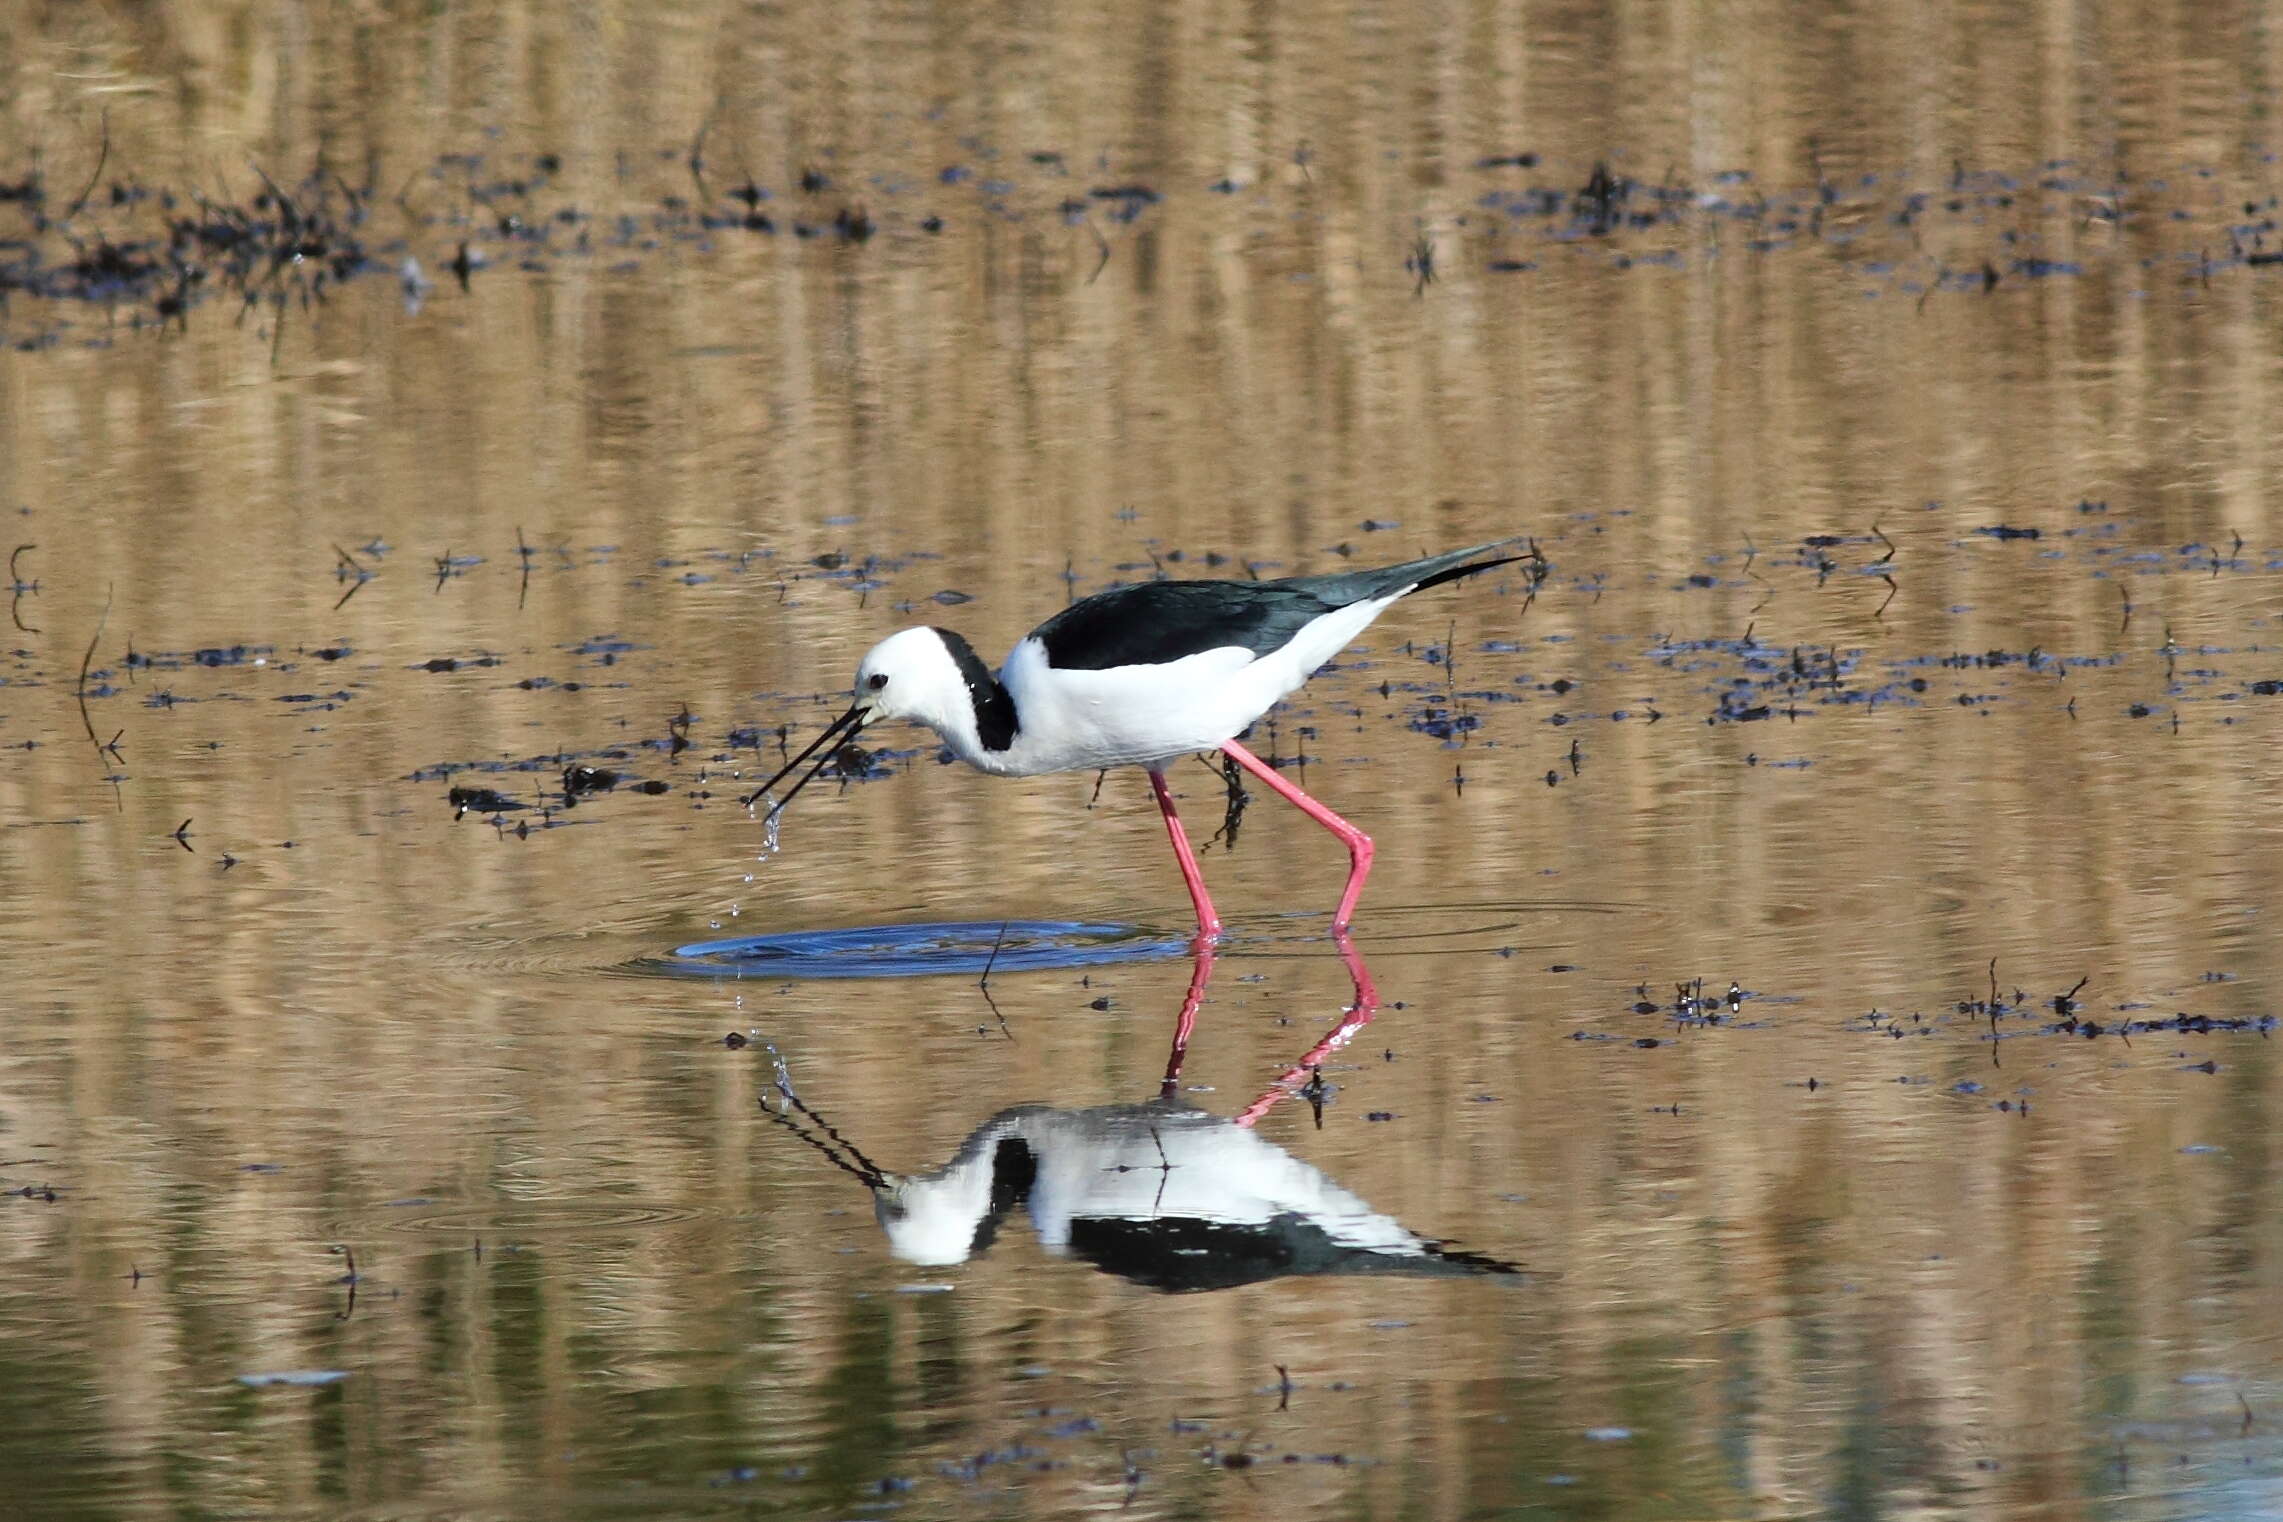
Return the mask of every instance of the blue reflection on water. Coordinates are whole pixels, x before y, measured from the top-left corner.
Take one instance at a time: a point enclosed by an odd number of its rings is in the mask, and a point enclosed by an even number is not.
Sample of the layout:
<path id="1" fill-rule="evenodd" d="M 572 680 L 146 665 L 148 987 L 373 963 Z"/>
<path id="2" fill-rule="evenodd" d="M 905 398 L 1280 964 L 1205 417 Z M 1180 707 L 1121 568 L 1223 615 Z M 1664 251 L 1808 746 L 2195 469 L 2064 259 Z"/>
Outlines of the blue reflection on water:
<path id="1" fill-rule="evenodd" d="M 778 932 L 691 943 L 676 948 L 669 956 L 640 963 L 641 970 L 686 976 L 838 979 L 907 977 L 1067 968 L 1175 957 L 1187 952 L 1187 940 L 1125 925 L 1023 920 L 923 923 Z"/>

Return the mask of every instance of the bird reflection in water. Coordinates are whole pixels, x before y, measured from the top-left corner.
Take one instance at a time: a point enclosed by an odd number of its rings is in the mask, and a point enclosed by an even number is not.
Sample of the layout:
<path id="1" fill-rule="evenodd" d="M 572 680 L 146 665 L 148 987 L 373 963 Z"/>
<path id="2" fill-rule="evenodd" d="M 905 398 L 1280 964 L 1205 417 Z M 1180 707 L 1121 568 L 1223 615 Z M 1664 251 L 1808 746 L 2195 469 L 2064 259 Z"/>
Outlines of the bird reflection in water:
<path id="1" fill-rule="evenodd" d="M 1217 1289 L 1295 1275 L 1515 1276 L 1518 1267 L 1423 1238 L 1255 1131 L 1255 1123 L 1286 1097 L 1322 1098 L 1321 1064 L 1373 1018 L 1379 1000 L 1368 970 L 1347 936 L 1335 938 L 1355 986 L 1355 1001 L 1336 1024 L 1251 1104 L 1231 1118 L 1209 1113 L 1178 1098 L 1178 1079 L 1214 963 L 1211 945 L 1200 943 L 1159 1094 L 1153 1102 L 1071 1110 L 1033 1103 L 1005 1109 L 978 1126 L 943 1167 L 929 1174 L 888 1173 L 796 1096 L 781 1062 L 770 1116 L 867 1186 L 893 1255 L 928 1267 L 956 1264 L 985 1253 L 1010 1213 L 1021 1206 L 1043 1247 L 1168 1293 Z"/>

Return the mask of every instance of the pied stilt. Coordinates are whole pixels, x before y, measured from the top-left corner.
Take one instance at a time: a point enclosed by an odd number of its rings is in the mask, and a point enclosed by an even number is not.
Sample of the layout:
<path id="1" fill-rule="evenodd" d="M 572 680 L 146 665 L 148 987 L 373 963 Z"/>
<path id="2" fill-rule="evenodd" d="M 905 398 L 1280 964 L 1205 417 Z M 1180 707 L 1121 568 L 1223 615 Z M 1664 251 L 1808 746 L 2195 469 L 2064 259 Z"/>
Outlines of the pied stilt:
<path id="1" fill-rule="evenodd" d="M 1501 540 L 1377 569 L 1259 581 L 1153 581 L 1111 589 L 1067 606 L 1020 641 L 995 676 L 960 634 L 933 626 L 906 629 L 874 645 L 859 665 L 852 706 L 745 802 L 750 805 L 822 750 L 824 754 L 769 811 L 771 821 L 859 731 L 883 719 L 907 718 L 935 730 L 960 759 L 988 774 L 1014 776 L 1137 765 L 1145 767 L 1196 912 L 1200 937 L 1217 938 L 1222 928 L 1167 786 L 1165 767 L 1186 753 L 1219 750 L 1332 832 L 1348 847 L 1352 866 L 1333 921 L 1336 932 L 1348 928 L 1374 856 L 1371 838 L 1284 778 L 1234 739 L 1406 595 L 1531 556 L 1483 557 L 1516 541 Z"/>
<path id="2" fill-rule="evenodd" d="M 1252 1129 L 1278 1099 L 1313 1091 L 1325 1059 L 1370 1021 L 1377 1000 L 1359 955 L 1342 937 L 1342 951 L 1357 985 L 1357 1004 L 1255 1102 L 1233 1118 L 1213 1115 L 1179 1100 L 1175 1089 L 1196 1007 L 1214 963 L 1209 943 L 1199 942 L 1190 993 L 1181 1010 L 1164 1086 L 1156 1103 L 1067 1110 L 1029 1104 L 1002 1111 L 980 1125 L 942 1168 L 924 1175 L 889 1173 L 799 1097 L 780 1062 L 776 1105 L 762 1099 L 764 1113 L 869 1188 L 892 1254 L 909 1263 L 946 1267 L 985 1253 L 1009 1212 L 1021 1206 L 1044 1249 L 1078 1257 L 1141 1284 L 1168 1291 L 1214 1289 L 1290 1275 L 1515 1275 L 1517 1267 L 1419 1236 Z"/>

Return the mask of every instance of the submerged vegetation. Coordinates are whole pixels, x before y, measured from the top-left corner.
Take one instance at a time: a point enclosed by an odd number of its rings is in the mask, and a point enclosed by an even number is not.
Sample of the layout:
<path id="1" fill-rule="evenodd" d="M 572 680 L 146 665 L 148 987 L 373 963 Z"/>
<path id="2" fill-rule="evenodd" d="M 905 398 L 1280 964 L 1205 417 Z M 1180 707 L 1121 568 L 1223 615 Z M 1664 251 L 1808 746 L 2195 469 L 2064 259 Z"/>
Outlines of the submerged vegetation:
<path id="1" fill-rule="evenodd" d="M 100 308 L 104 332 L 178 326 L 211 303 L 242 325 L 253 314 L 313 310 L 353 279 L 390 277 L 413 313 L 440 279 L 470 291 L 479 272 L 509 268 L 544 274 L 556 260 L 636 260 L 667 247 L 703 255 L 733 240 L 783 237 L 845 246 L 929 244 L 985 221 L 1059 223 L 1071 230 L 1071 270 L 1092 283 L 1112 261 L 1118 238 L 1156 218 L 1305 212 L 1309 157 L 1296 155 L 1293 176 L 1181 186 L 1075 176 L 1064 153 L 978 154 L 979 163 L 883 165 L 860 177 L 799 166 L 779 184 L 713 172 L 705 127 L 689 143 L 620 162 L 609 176 L 610 205 L 579 199 L 562 152 L 443 154 L 389 186 L 369 163 L 353 179 L 321 158 L 288 182 L 249 162 L 233 190 L 149 181 L 118 161 L 107 128 L 83 180 L 66 188 L 37 155 L 0 174 L 0 335 L 21 349 L 56 343 L 82 328 L 63 309 Z M 1385 272 L 1423 298 L 1449 278 L 1526 276 L 1561 258 L 1602 260 L 1621 270 L 1823 248 L 1861 277 L 1867 294 L 1991 296 L 2026 282 L 2108 273 L 2208 285 L 2215 277 L 2283 264 L 2283 175 L 2265 155 L 2230 174 L 2186 164 L 2169 180 L 2057 161 L 2014 170 L 1955 167 L 1939 186 L 1891 173 L 1818 174 L 1810 184 L 1770 187 L 1740 168 L 1699 182 L 1631 179 L 1603 160 L 1565 172 L 1532 152 L 1479 152 L 1448 170 L 1456 195 L 1381 252 Z"/>

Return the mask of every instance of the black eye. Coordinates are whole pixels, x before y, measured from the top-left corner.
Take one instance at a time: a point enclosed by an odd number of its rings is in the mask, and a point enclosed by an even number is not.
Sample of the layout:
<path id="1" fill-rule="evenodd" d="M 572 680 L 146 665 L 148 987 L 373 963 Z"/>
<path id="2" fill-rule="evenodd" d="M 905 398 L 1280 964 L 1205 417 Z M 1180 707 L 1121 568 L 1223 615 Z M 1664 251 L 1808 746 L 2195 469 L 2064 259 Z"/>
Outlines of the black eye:
<path id="1" fill-rule="evenodd" d="M 888 676 L 884 673 L 876 673 L 869 678 L 868 685 L 872 690 L 878 690 L 884 687 L 888 681 Z"/>

